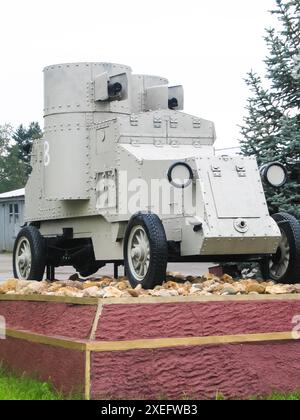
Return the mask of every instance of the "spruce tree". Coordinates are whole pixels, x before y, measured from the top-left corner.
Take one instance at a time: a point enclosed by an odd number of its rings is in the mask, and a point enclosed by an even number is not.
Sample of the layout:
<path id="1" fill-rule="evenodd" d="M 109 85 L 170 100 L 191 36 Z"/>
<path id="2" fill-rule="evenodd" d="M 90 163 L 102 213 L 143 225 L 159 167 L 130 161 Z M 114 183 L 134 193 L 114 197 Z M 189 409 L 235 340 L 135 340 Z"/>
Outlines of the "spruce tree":
<path id="1" fill-rule="evenodd" d="M 300 219 L 300 0 L 276 0 L 275 9 L 271 12 L 279 21 L 280 27 L 267 29 L 265 39 L 269 54 L 265 60 L 266 72 L 264 79 L 252 70 L 248 75 L 246 82 L 252 93 L 247 105 L 247 115 L 241 128 L 241 133 L 243 137 L 241 141 L 241 149 L 243 154 L 249 156 L 256 156 L 260 165 L 274 161 L 278 161 L 284 164 L 288 170 L 289 180 L 285 187 L 277 189 L 266 186 L 267 198 L 271 213 L 282 211 L 290 212 Z"/>
<path id="2" fill-rule="evenodd" d="M 12 127 L 9 125 L 0 126 L 0 193 L 22 188 L 24 187 L 28 179 L 31 170 L 30 163 L 30 151 L 32 143 L 34 140 L 42 137 L 42 132 L 38 123 L 32 122 L 27 129 L 22 124 L 14 131 Z"/>
<path id="3" fill-rule="evenodd" d="M 42 131 L 38 122 L 31 122 L 28 128 L 24 127 L 22 124 L 16 129 L 12 137 L 15 142 L 15 148 L 16 146 L 18 156 L 20 160 L 25 163 L 27 169 L 26 171 L 28 175 L 30 172 L 30 152 L 33 141 L 42 137 Z"/>

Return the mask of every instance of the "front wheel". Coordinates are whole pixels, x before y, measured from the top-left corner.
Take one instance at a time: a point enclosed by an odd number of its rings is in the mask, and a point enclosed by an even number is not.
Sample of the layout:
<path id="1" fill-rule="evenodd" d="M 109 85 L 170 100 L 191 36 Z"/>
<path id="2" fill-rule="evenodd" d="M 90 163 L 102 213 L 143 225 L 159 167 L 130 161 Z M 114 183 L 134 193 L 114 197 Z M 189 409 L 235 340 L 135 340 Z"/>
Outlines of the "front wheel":
<path id="1" fill-rule="evenodd" d="M 276 253 L 269 259 L 265 261 L 264 266 L 266 276 L 277 283 L 294 284 L 298 283 L 300 279 L 300 224 L 296 218 L 286 213 L 279 213 L 272 216 L 280 228 L 281 234 L 281 240 Z"/>
<path id="2" fill-rule="evenodd" d="M 145 289 L 151 289 L 165 281 L 168 258 L 168 249 L 165 231 L 161 221 L 156 214 L 148 213 L 138 213 L 130 219 L 126 232 L 124 243 L 124 250 L 125 270 L 132 287 L 140 285 Z"/>
<path id="3" fill-rule="evenodd" d="M 42 281 L 44 275 L 46 263 L 46 249 L 45 240 L 40 233 L 38 229 L 33 226 L 29 226 L 22 229 L 17 236 L 14 247 L 13 256 L 13 269 L 15 278 L 22 280 L 31 280 Z"/>

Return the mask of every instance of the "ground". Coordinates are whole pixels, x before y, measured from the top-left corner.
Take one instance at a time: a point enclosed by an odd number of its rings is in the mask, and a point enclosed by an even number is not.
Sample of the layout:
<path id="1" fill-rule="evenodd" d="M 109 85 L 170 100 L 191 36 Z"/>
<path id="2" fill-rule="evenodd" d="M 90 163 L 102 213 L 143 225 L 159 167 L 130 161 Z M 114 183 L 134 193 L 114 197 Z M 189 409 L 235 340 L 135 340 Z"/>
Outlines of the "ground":
<path id="1" fill-rule="evenodd" d="M 207 264 L 198 263 L 180 264 L 175 264 L 173 263 L 168 265 L 168 271 L 179 272 L 185 275 L 192 275 L 196 276 L 204 274 L 208 271 L 209 267 L 215 266 L 213 263 Z M 0 282 L 13 277 L 12 268 L 12 254 L 7 253 L 3 254 L 0 254 Z M 69 278 L 75 271 L 72 267 L 62 267 L 56 270 L 56 277 L 61 280 L 65 280 Z M 113 266 L 110 264 L 105 267 L 99 271 L 99 275 L 103 276 L 106 275 L 113 275 Z M 120 268 L 120 274 L 122 274 L 122 268 Z"/>
<path id="2" fill-rule="evenodd" d="M 0 368 L 0 401 L 7 400 L 47 400 L 82 399 L 77 396 L 72 396 L 66 397 L 59 393 L 57 393 L 49 383 L 41 382 L 23 377 L 18 377 L 7 373 L 7 372 Z M 252 399 L 267 400 L 300 400 L 300 393 L 283 394 L 275 393 L 273 395 L 266 397 L 255 397 Z M 224 399 L 222 395 L 216 394 L 216 400 L 222 400 Z M 183 399 L 188 400 L 188 396 Z"/>

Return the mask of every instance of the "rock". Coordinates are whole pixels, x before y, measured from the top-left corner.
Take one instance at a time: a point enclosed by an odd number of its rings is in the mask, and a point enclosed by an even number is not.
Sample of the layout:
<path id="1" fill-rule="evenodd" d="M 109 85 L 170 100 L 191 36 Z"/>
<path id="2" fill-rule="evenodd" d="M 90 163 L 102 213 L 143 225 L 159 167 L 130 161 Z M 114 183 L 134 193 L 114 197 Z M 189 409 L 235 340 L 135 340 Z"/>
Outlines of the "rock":
<path id="1" fill-rule="evenodd" d="M 17 283 L 16 288 L 16 292 L 19 292 L 17 293 L 21 292 L 21 291 L 24 287 L 28 286 L 29 282 L 28 280 L 18 280 Z"/>
<path id="2" fill-rule="evenodd" d="M 90 286 L 92 287 L 85 288 L 83 292 L 83 296 L 86 297 L 97 297 L 99 290 L 100 289 L 96 286 Z"/>
<path id="3" fill-rule="evenodd" d="M 74 287 L 80 290 L 84 290 L 83 289 L 84 282 L 78 281 L 74 281 L 71 283 L 73 283 L 71 287 Z"/>
<path id="4" fill-rule="evenodd" d="M 98 281 L 87 281 L 82 284 L 82 286 L 83 290 L 88 289 L 94 287 L 95 287 L 99 288 L 100 286 L 100 282 Z"/>
<path id="5" fill-rule="evenodd" d="M 206 287 L 205 286 L 204 291 L 210 293 L 214 293 L 222 291 L 224 287 L 224 285 L 222 285 L 216 282 L 214 282 L 214 283 L 210 285 L 212 286 Z M 227 284 L 227 286 L 229 285 L 230 287 L 230 284 Z"/>
<path id="6" fill-rule="evenodd" d="M 202 284 L 205 289 L 206 287 L 206 289 L 211 287 L 214 286 L 215 286 L 216 282 L 214 278 L 213 279 L 204 281 Z"/>
<path id="7" fill-rule="evenodd" d="M 48 287 L 48 293 L 54 293 L 58 291 L 62 288 L 62 285 L 58 282 L 56 282 L 52 284 Z"/>
<path id="8" fill-rule="evenodd" d="M 196 282 L 198 278 L 199 277 L 191 276 L 187 276 L 185 280 L 186 281 L 188 281 L 190 283 L 196 283 Z"/>
<path id="9" fill-rule="evenodd" d="M 265 289 L 269 286 L 274 286 L 275 284 L 275 283 L 270 281 L 268 282 L 262 281 L 258 283 L 266 288 Z"/>
<path id="10" fill-rule="evenodd" d="M 129 288 L 130 286 L 128 282 L 122 281 L 120 282 L 118 282 L 117 287 L 119 290 L 123 291 Z"/>
<path id="11" fill-rule="evenodd" d="M 150 294 L 155 297 L 170 297 L 179 296 L 179 294 L 177 290 L 170 290 L 163 289 L 159 290 L 155 290 L 151 292 L 150 290 Z"/>
<path id="12" fill-rule="evenodd" d="M 271 281 L 261 281 L 248 278 L 239 281 L 235 281 L 232 277 L 226 274 L 219 278 L 212 274 L 207 274 L 201 277 L 190 276 L 186 277 L 178 273 L 168 273 L 167 280 L 162 286 L 157 286 L 152 290 L 144 290 L 140 283 L 135 289 L 131 288 L 128 278 L 123 276 L 117 280 L 107 276 L 99 278 L 93 277 L 85 281 L 80 281 L 78 275 L 71 276 L 69 280 L 51 282 L 45 281 L 40 282 L 34 281 L 26 281 L 10 279 L 0 285 L 0 294 L 8 294 L 12 295 L 17 294 L 41 294 L 74 297 L 120 298 L 132 297 L 137 298 L 144 296 L 164 297 L 166 298 L 180 296 L 200 296 L 223 295 L 239 295 L 244 294 L 255 295 L 267 293 L 270 294 L 281 294 L 300 293 L 300 284 L 291 285 L 281 284 L 276 284 Z"/>
<path id="13" fill-rule="evenodd" d="M 74 281 L 70 280 L 65 280 L 61 281 L 56 281 L 51 283 L 52 285 L 56 284 L 60 284 L 62 288 L 63 287 L 67 287 L 68 286 L 73 287 L 74 285 Z M 83 282 L 82 284 L 84 284 Z"/>
<path id="14" fill-rule="evenodd" d="M 197 285 L 194 285 L 190 288 L 189 293 L 191 295 L 196 294 L 204 290 L 203 289 L 202 287 L 198 288 L 200 287 L 194 287 Z"/>
<path id="15" fill-rule="evenodd" d="M 150 296 L 150 292 L 151 291 L 142 289 L 140 292 L 140 296 L 139 294 L 140 297 L 146 296 Z"/>
<path id="16" fill-rule="evenodd" d="M 187 281 L 189 281 L 194 284 L 201 284 L 205 282 L 206 281 L 208 281 L 205 278 L 201 277 L 195 277 L 194 276 L 193 281 L 188 280 L 189 279 L 192 277 L 188 277 L 187 279 Z"/>
<path id="17" fill-rule="evenodd" d="M 105 278 L 101 279 L 98 283 L 99 287 L 102 288 L 109 286 L 110 286 L 113 281 L 112 279 L 108 278 Z"/>
<path id="18" fill-rule="evenodd" d="M 187 290 L 191 290 L 193 288 L 198 290 L 196 291 L 203 290 L 204 287 L 203 284 L 199 283 L 195 283 L 193 284 L 187 288 Z"/>
<path id="19" fill-rule="evenodd" d="M 175 282 L 184 282 L 186 281 L 186 277 L 180 273 L 176 272 L 167 272 L 166 276 L 166 280 L 168 281 Z"/>
<path id="20" fill-rule="evenodd" d="M 237 290 L 238 294 L 245 294 L 247 293 L 246 286 L 239 282 L 235 282 L 232 286 Z"/>
<path id="21" fill-rule="evenodd" d="M 235 295 L 239 292 L 238 291 L 235 287 L 228 283 L 226 283 L 223 287 L 223 289 L 221 293 L 221 295 Z"/>
<path id="22" fill-rule="evenodd" d="M 175 279 L 176 279 L 177 282 L 184 283 L 186 281 L 186 277 L 183 275 L 176 275 Z"/>
<path id="23" fill-rule="evenodd" d="M 125 291 L 127 292 L 129 296 L 134 297 L 136 298 L 140 296 L 140 292 L 137 290 L 133 289 L 129 289 Z"/>
<path id="24" fill-rule="evenodd" d="M 214 279 L 215 277 L 216 276 L 210 273 L 207 273 L 203 275 L 202 278 L 204 281 L 209 281 Z"/>
<path id="25" fill-rule="evenodd" d="M 213 294 L 209 292 L 203 291 L 199 291 L 197 294 L 197 296 L 212 296 Z"/>
<path id="26" fill-rule="evenodd" d="M 181 289 L 182 288 L 188 292 L 190 292 L 191 289 L 193 285 L 190 283 L 183 283 L 185 284 L 181 285 Z"/>
<path id="27" fill-rule="evenodd" d="M 234 284 L 234 279 L 230 276 L 228 274 L 224 274 L 221 278 L 220 280 L 224 283 L 230 284 Z"/>
<path id="28" fill-rule="evenodd" d="M 66 287 L 62 287 L 55 292 L 48 292 L 48 295 L 55 294 L 56 296 L 73 297 L 83 297 L 83 292 L 81 292 L 76 288 L 69 286 L 64 286 Z"/>
<path id="29" fill-rule="evenodd" d="M 178 276 L 182 276 L 182 274 L 178 272 L 167 272 L 166 275 L 167 277 L 171 277 L 176 278 Z"/>
<path id="30" fill-rule="evenodd" d="M 300 293 L 300 284 L 296 284 L 294 285 L 295 291 L 295 293 Z"/>
<path id="31" fill-rule="evenodd" d="M 121 291 L 114 287 L 108 286 L 110 287 L 105 288 L 104 291 L 103 298 L 120 298 L 122 295 L 122 291 Z"/>
<path id="32" fill-rule="evenodd" d="M 128 298 L 132 297 L 128 292 L 128 290 L 124 290 L 126 291 L 122 291 L 122 293 L 120 297 L 121 298 Z"/>
<path id="33" fill-rule="evenodd" d="M 190 294 L 189 289 L 188 289 L 184 287 L 181 287 L 177 289 L 178 294 L 181 296 L 188 296 Z"/>
<path id="34" fill-rule="evenodd" d="M 169 282 L 164 283 L 163 287 L 166 289 L 175 289 L 175 290 L 179 288 L 180 287 L 178 283 L 171 281 L 167 281 Z"/>
<path id="35" fill-rule="evenodd" d="M 12 291 L 16 291 L 18 283 L 18 280 L 14 279 L 9 279 L 0 286 L 0 294 L 6 294 L 8 292 Z"/>
<path id="36" fill-rule="evenodd" d="M 279 285 L 268 286 L 266 289 L 266 293 L 271 294 L 288 294 L 295 293 L 296 288 L 292 285 L 283 285 L 277 284 Z"/>
<path id="37" fill-rule="evenodd" d="M 266 291 L 266 287 L 263 285 L 253 281 L 253 282 L 250 283 L 250 281 L 245 287 L 247 293 L 251 293 L 254 292 L 260 294 L 264 294 Z"/>
<path id="38" fill-rule="evenodd" d="M 101 281 L 106 280 L 107 280 L 111 279 L 111 281 L 115 281 L 117 280 L 118 282 L 122 282 L 129 283 L 128 278 L 124 276 L 119 276 L 119 278 L 117 279 L 113 279 L 109 277 L 102 278 Z"/>
<path id="39" fill-rule="evenodd" d="M 48 283 L 44 281 L 40 282 L 36 281 L 28 281 L 26 285 L 22 288 L 20 289 L 20 293 L 25 295 L 28 294 L 28 295 L 35 294 L 42 294 L 47 292 L 48 290 L 49 283 Z"/>

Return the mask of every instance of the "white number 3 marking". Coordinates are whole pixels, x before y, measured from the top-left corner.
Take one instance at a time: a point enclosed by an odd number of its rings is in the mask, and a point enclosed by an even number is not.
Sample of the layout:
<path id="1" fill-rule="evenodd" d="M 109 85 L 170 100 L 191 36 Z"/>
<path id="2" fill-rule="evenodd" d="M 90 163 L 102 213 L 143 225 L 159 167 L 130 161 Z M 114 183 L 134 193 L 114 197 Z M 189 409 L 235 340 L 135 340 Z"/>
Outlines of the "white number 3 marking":
<path id="1" fill-rule="evenodd" d="M 44 166 L 47 167 L 50 163 L 50 146 L 48 142 L 46 140 L 44 143 Z"/>

